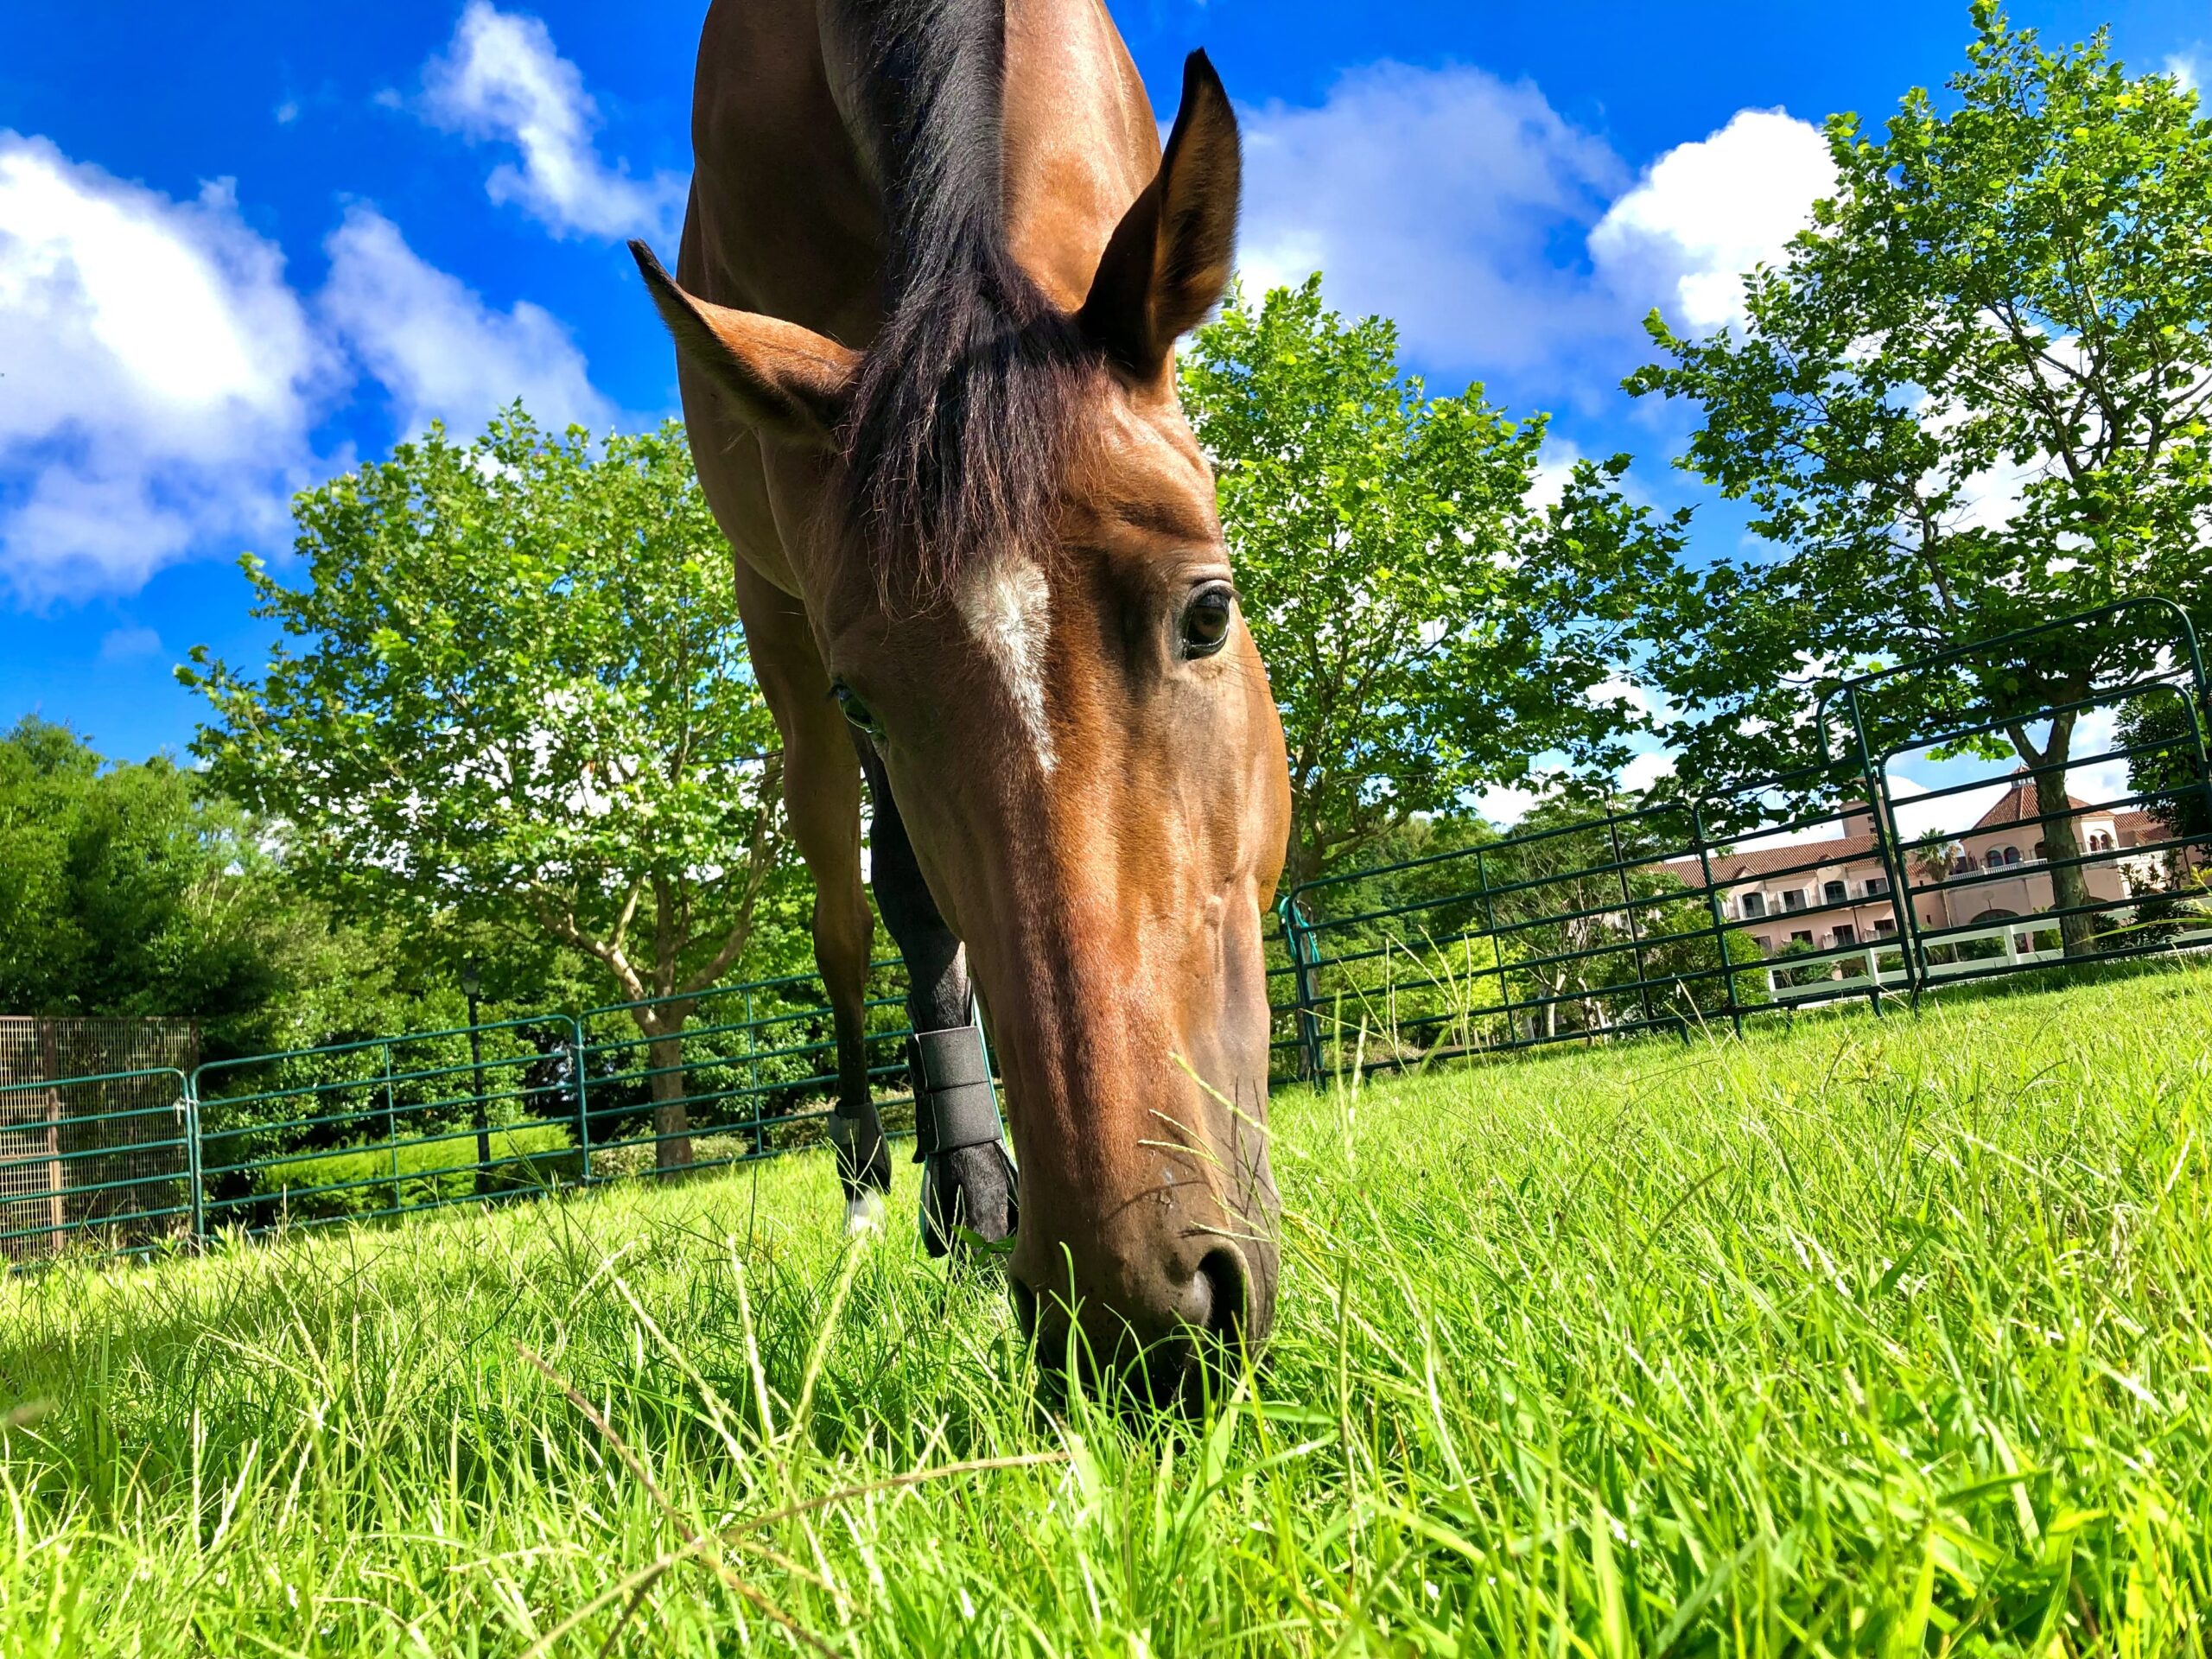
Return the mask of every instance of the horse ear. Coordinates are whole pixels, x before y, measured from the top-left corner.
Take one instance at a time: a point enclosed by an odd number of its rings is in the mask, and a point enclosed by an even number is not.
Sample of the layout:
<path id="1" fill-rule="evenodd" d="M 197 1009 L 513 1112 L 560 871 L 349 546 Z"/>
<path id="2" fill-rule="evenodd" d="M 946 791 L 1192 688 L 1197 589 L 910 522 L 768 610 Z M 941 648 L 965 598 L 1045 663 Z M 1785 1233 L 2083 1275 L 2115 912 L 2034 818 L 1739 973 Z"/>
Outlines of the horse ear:
<path id="1" fill-rule="evenodd" d="M 645 244 L 633 239 L 629 245 L 649 291 L 679 351 L 734 401 L 744 420 L 768 435 L 801 446 L 829 449 L 849 402 L 861 355 L 831 340 L 785 321 L 705 302 L 686 292 L 668 274 Z"/>
<path id="2" fill-rule="evenodd" d="M 1240 143 L 1233 109 L 1217 75 L 1202 49 L 1186 58 L 1180 106 L 1155 178 L 1126 213 L 1109 241 L 1077 318 L 1084 331 L 1127 368 L 1145 379 L 1160 372 L 1177 338 L 1198 323 L 1221 298 L 1231 275 L 1241 181 Z"/>

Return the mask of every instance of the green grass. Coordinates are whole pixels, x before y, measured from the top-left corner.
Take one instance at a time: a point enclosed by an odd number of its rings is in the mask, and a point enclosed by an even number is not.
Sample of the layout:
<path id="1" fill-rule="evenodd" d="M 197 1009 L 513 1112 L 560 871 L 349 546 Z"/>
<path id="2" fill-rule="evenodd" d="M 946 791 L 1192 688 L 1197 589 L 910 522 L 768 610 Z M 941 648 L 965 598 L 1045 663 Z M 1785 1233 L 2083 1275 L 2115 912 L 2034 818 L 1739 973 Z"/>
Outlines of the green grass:
<path id="1" fill-rule="evenodd" d="M 313 1215 L 373 1210 L 395 1203 L 391 1180 L 400 1183 L 398 1203 L 416 1204 L 464 1195 L 474 1186 L 478 1155 L 476 1135 L 467 1129 L 435 1126 L 409 1128 L 409 1141 L 396 1149 L 372 1143 L 351 1149 L 271 1160 L 252 1170 L 253 1190 L 269 1195 L 297 1194 Z M 541 1166 L 575 1164 L 574 1136 L 561 1124 L 538 1124 L 487 1130 L 488 1149 L 495 1180 L 512 1185 L 536 1185 L 542 1179 Z"/>
<path id="2" fill-rule="evenodd" d="M 1986 995 L 1878 1023 L 1860 1013 L 1732 1040 L 1559 1053 L 1275 1104 L 1287 1235 L 1281 1325 L 1266 1371 L 1208 1423 L 1128 1422 L 1076 1399 L 1057 1418 L 1034 1405 L 1001 1287 L 929 1265 L 906 1234 L 848 1250 L 829 1163 L 809 1154 L 717 1178 L 242 1248 L 142 1269 L 70 1264 L 0 1287 L 0 1407 L 16 1404 L 1 1462 L 0 1652 L 581 1654 L 653 1653 L 833 1652 L 1107 1654 L 1793 1652 L 2170 1652 L 2192 1646 L 2212 1597 L 2212 1343 L 2204 1326 L 2212 1190 L 2212 973 L 2167 969 L 2061 992 Z"/>

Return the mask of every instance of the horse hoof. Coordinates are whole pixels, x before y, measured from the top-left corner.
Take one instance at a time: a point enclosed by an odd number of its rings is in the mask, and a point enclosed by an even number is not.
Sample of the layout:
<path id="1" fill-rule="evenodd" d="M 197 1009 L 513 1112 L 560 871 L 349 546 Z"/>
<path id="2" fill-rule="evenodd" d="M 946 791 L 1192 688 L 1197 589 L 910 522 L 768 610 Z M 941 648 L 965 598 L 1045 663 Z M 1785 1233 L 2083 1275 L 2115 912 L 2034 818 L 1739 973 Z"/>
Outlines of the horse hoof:
<path id="1" fill-rule="evenodd" d="M 871 1189 L 847 1199 L 845 1232 L 848 1239 L 880 1232 L 884 1226 L 886 1208 L 882 1194 Z"/>

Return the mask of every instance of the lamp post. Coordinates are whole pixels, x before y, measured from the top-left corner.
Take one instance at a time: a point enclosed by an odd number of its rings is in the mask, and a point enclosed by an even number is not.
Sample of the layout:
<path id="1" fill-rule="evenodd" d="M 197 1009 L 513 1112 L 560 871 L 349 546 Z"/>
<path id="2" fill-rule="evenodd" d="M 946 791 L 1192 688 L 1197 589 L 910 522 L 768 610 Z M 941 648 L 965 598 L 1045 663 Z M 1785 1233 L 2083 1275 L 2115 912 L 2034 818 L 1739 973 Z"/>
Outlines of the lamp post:
<path id="1" fill-rule="evenodd" d="M 491 1158 L 480 1020 L 480 969 L 474 958 L 465 960 L 461 970 L 461 984 L 467 1002 L 470 1046 L 474 1074 L 473 1120 L 476 1133 L 478 1159 L 474 1189 L 480 1197 L 489 1192 Z"/>

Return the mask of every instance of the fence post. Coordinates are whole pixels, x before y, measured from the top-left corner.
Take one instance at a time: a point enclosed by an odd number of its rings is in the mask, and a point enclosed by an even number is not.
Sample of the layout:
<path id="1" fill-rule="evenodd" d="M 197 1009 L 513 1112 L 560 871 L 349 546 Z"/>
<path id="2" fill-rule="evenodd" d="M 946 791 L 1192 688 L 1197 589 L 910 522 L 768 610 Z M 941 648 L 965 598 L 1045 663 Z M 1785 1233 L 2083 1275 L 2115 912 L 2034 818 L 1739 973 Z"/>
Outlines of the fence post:
<path id="1" fill-rule="evenodd" d="M 1325 1065 L 1303 923 L 1294 890 L 1282 899 L 1279 911 L 1294 970 L 1296 1019 L 1303 1071 L 1317 1090 L 1325 1085 Z"/>
<path id="2" fill-rule="evenodd" d="M 492 1179 L 489 1121 L 481 1039 L 475 997 L 470 996 L 469 1046 L 472 1063 L 474 1097 L 472 1116 L 476 1134 L 477 1166 L 474 1185 L 475 1196 L 485 1197 L 491 1192 Z M 509 1144 L 511 1151 L 516 1144 L 511 1135 Z"/>
<path id="3" fill-rule="evenodd" d="M 755 1158 L 765 1156 L 767 1149 L 765 1130 L 763 1097 L 760 1091 L 754 991 L 748 988 L 746 995 L 745 1023 L 749 1103 L 753 1122 L 753 1154 Z M 863 992 L 861 1052 L 864 1074 L 868 1068 L 866 995 Z"/>
<path id="4" fill-rule="evenodd" d="M 205 1245 L 206 1228 L 202 1136 L 195 1071 L 191 1074 L 180 1073 L 181 1103 L 184 1121 L 190 1240 L 195 1249 Z"/>
<path id="5" fill-rule="evenodd" d="M 1691 802 L 1689 808 L 1692 837 L 1699 858 L 1701 879 L 1707 901 L 1712 930 L 1720 959 L 1728 1013 L 1735 1035 L 1740 1039 L 1744 1032 L 1743 1010 L 1737 990 L 1736 976 L 1724 912 L 1713 880 L 1710 859 L 1710 845 L 1703 823 L 1702 800 Z"/>
<path id="6" fill-rule="evenodd" d="M 1891 892 L 1892 913 L 1897 924 L 1900 957 L 1910 994 L 1916 1007 L 1926 973 L 1916 909 L 1904 866 L 1893 805 L 1886 788 L 1885 769 L 1876 764 L 1866 736 L 1856 686 L 1847 686 L 1844 695 L 1850 711 L 1855 760 Z M 1878 1017 L 1883 1011 L 1882 989 L 1878 970 L 1868 994 Z"/>
<path id="7" fill-rule="evenodd" d="M 1647 966 L 1619 836 L 1618 813 L 1608 813 L 1607 825 L 1616 873 L 1631 942 L 1637 972 L 1639 1001 L 1646 1027 L 1656 1023 L 1652 1014 Z"/>
<path id="8" fill-rule="evenodd" d="M 383 1082 L 393 1208 L 396 1212 L 404 1207 L 404 1203 L 397 1128 L 396 1099 L 392 1073 L 391 1045 L 388 1042 L 382 1046 Z"/>
<path id="9" fill-rule="evenodd" d="M 1505 1032 L 1504 1047 L 1510 1049 L 1520 1046 L 1514 1001 L 1504 963 L 1503 944 L 1497 933 L 1494 906 L 1487 878 L 1486 853 L 1479 845 L 1475 850 L 1478 887 L 1483 902 L 1485 933 L 1491 950 L 1500 998 L 1500 1012 Z"/>
<path id="10" fill-rule="evenodd" d="M 572 1016 L 570 1020 L 572 1036 L 571 1055 L 575 1084 L 577 1139 L 580 1150 L 580 1185 L 588 1186 L 592 1183 L 590 1140 L 586 1071 L 586 1046 L 581 1020 Z"/>

